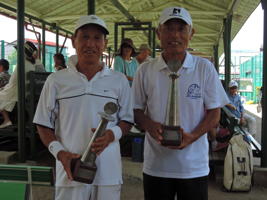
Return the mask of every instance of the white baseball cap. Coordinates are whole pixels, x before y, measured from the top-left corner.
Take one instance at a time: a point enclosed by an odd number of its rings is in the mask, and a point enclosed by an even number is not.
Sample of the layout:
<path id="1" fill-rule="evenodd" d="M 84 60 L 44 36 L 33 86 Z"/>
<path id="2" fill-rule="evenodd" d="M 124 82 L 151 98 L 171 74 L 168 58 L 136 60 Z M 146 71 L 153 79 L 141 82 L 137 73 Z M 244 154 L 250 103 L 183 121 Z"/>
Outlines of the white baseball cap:
<path id="1" fill-rule="evenodd" d="M 192 27 L 193 27 L 193 25 L 191 17 L 189 13 L 185 8 L 177 7 L 170 7 L 162 11 L 161 15 L 159 19 L 159 24 L 163 24 L 168 20 L 174 18 L 178 18 L 183 20 L 189 25 Z"/>
<path id="2" fill-rule="evenodd" d="M 76 30 L 80 28 L 82 26 L 88 24 L 95 24 L 100 26 L 104 28 L 105 34 L 109 34 L 109 32 L 106 27 L 106 24 L 103 19 L 102 19 L 95 15 L 88 15 L 86 16 L 81 16 L 77 22 L 76 22 L 74 30 L 74 35 L 76 31 Z"/>
<path id="3" fill-rule="evenodd" d="M 231 81 L 228 86 L 230 88 L 234 86 L 237 86 L 238 88 L 238 85 L 236 81 Z"/>

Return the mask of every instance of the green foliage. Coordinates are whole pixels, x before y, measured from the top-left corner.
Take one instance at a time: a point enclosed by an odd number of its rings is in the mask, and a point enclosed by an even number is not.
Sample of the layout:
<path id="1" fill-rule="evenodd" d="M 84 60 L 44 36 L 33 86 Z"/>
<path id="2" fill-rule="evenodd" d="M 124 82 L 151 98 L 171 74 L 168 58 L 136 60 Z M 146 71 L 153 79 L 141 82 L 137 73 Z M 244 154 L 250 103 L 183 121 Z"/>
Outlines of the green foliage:
<path id="1" fill-rule="evenodd" d="M 12 65 L 16 65 L 17 63 L 17 51 L 15 50 L 8 56 L 9 64 Z"/>

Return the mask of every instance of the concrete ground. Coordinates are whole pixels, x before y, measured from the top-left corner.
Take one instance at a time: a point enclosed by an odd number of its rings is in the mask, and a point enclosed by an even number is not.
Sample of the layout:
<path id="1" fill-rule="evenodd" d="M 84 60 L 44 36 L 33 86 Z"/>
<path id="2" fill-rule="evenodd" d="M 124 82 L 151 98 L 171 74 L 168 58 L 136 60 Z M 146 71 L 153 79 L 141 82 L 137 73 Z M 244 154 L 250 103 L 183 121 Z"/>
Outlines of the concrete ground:
<path id="1" fill-rule="evenodd" d="M 121 200 L 143 200 L 144 198 L 143 192 L 142 175 L 142 163 L 132 162 L 130 157 L 122 157 L 123 174 L 123 178 L 124 184 L 122 185 Z M 251 192 L 237 193 L 230 193 L 222 192 L 221 189 L 223 185 L 222 183 L 222 179 L 213 180 L 210 177 L 208 190 L 209 192 L 209 200 L 263 200 L 267 200 L 267 188 L 261 187 L 252 187 Z M 54 188 L 48 187 L 33 186 L 33 195 L 34 199 L 43 200 L 49 200 L 53 199 L 54 193 Z M 259 143 L 261 142 L 261 113 L 257 113 L 256 109 L 256 105 L 245 105 L 246 112 L 256 118 L 258 130 L 258 133 L 256 138 Z M 37 160 L 37 165 L 54 166 L 54 158 L 48 153 L 41 157 L 41 159 Z M 260 159 L 258 158 L 254 160 L 255 165 L 260 165 Z"/>

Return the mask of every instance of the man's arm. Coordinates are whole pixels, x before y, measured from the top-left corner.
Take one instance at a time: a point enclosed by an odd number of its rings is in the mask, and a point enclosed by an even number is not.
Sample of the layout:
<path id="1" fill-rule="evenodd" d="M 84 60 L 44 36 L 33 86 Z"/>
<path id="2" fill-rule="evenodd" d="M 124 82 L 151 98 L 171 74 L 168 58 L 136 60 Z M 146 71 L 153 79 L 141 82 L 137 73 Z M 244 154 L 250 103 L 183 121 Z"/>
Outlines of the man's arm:
<path id="1" fill-rule="evenodd" d="M 92 149 L 92 152 L 97 152 L 96 156 L 99 156 L 110 143 L 114 141 L 115 137 L 115 133 L 112 130 L 108 129 L 105 132 L 104 136 L 101 137 L 96 139 L 94 143 L 91 145 L 95 148 Z M 124 121 L 120 121 L 117 126 L 120 128 L 121 132 L 121 137 L 127 134 L 130 130 L 132 126 L 132 124 Z M 92 130 L 94 133 L 96 129 L 92 129 Z"/>
<path id="2" fill-rule="evenodd" d="M 235 111 L 237 108 L 233 105 L 229 103 L 230 104 L 226 104 L 226 106 L 231 108 Z"/>
<path id="3" fill-rule="evenodd" d="M 71 170 L 70 166 L 72 158 L 77 158 L 81 157 L 81 155 L 75 154 L 61 150 L 62 151 L 59 151 L 57 155 L 57 159 L 61 162 L 67 174 L 68 178 L 72 181 L 73 181 L 73 176 L 72 178 Z M 37 125 L 38 132 L 43 143 L 44 143 L 47 148 L 51 142 L 56 141 L 57 141 L 57 139 L 53 130 L 42 126 Z"/>
<path id="4" fill-rule="evenodd" d="M 158 122 L 156 122 L 147 117 L 141 109 L 134 109 L 134 115 L 135 123 L 142 129 L 147 131 L 150 135 L 153 138 L 159 143 L 157 144 L 161 144 L 162 136 L 161 137 L 162 131 L 162 124 Z"/>

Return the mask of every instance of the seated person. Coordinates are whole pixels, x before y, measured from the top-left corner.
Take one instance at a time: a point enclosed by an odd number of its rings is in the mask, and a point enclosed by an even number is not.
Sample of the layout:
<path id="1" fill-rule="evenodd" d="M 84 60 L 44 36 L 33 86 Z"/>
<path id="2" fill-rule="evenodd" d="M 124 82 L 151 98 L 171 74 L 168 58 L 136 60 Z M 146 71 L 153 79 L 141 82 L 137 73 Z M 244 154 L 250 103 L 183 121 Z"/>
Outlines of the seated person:
<path id="1" fill-rule="evenodd" d="M 219 123 L 219 121 L 208 133 L 208 140 L 210 140 L 212 144 L 212 151 L 216 151 L 223 148 L 228 146 L 228 142 L 220 143 L 222 142 L 217 142 L 216 138 L 218 138 L 216 137 L 222 138 L 228 135 L 229 133 L 228 129 L 223 129 Z M 205 109 L 205 117 L 207 114 L 207 109 Z"/>
<path id="2" fill-rule="evenodd" d="M 262 95 L 263 87 L 261 87 L 258 94 L 257 103 L 261 105 L 259 106 L 262 106 Z"/>
<path id="3" fill-rule="evenodd" d="M 227 107 L 234 116 L 238 119 L 238 123 L 242 125 L 244 125 L 247 121 L 248 129 L 249 133 L 255 138 L 256 134 L 256 121 L 254 117 L 252 117 L 245 113 L 245 111 L 243 105 L 242 105 L 240 96 L 237 94 L 238 86 L 237 82 L 235 81 L 231 81 L 228 86 L 229 91 L 227 93 L 228 98 L 230 103 L 226 105 Z"/>
<path id="4" fill-rule="evenodd" d="M 7 83 L 8 85 L 9 80 L 11 76 L 8 71 L 9 69 L 9 62 L 5 59 L 0 59 L 0 88 L 4 87 Z"/>
<path id="5" fill-rule="evenodd" d="M 55 62 L 54 68 L 57 70 L 55 71 L 59 71 L 68 67 L 66 66 L 65 62 L 65 60 L 64 56 L 60 53 L 56 53 L 56 55 L 55 53 L 53 57 L 54 59 L 54 64 Z"/>
<path id="6" fill-rule="evenodd" d="M 152 58 L 149 56 L 152 51 L 152 50 L 148 44 L 141 44 L 139 48 L 140 54 L 138 55 L 134 58 L 137 62 L 138 66 L 140 66 L 143 62 L 150 61 Z"/>
<path id="7" fill-rule="evenodd" d="M 35 61 L 34 68 L 35 66 L 35 71 L 42 72 L 46 72 L 46 69 L 45 68 L 38 57 L 39 57 L 38 54 L 38 52 L 34 55 Z"/>
<path id="8" fill-rule="evenodd" d="M 18 95 L 17 70 L 17 65 L 11 77 L 9 82 L 0 93 L 0 110 L 2 114 L 4 117 L 4 121 L 0 128 L 4 128 L 8 126 L 11 126 L 12 124 L 11 120 L 10 120 L 8 112 L 12 112 L 18 99 Z M 34 57 L 37 52 L 37 49 L 34 44 L 29 41 L 26 41 L 25 44 L 25 81 L 27 77 L 27 73 L 30 71 L 34 71 L 35 70 L 34 66 L 35 62 L 35 58 Z M 16 45 L 13 47 L 17 49 Z"/>

